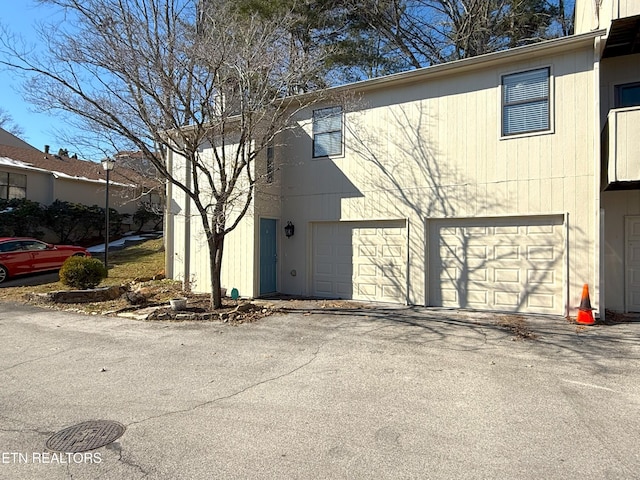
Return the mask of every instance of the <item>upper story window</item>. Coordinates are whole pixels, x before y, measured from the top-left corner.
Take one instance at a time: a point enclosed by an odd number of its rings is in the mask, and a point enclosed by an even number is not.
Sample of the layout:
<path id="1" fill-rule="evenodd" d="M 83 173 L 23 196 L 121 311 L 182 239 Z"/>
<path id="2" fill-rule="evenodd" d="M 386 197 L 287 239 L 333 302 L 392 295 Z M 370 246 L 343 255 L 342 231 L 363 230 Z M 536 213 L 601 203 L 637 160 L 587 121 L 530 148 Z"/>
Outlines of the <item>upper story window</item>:
<path id="1" fill-rule="evenodd" d="M 550 130 L 550 68 L 543 68 L 534 70 L 502 76 L 502 135 L 506 136 Z"/>
<path id="2" fill-rule="evenodd" d="M 625 84 L 615 86 L 615 108 L 620 108 L 638 106 L 640 105 L 640 82 Z"/>
<path id="3" fill-rule="evenodd" d="M 21 199 L 26 198 L 27 175 L 4 172 L 0 172 L 0 199 L 11 199 L 16 198 Z"/>
<path id="4" fill-rule="evenodd" d="M 323 157 L 342 154 L 343 124 L 342 108 L 338 106 L 316 110 L 313 113 L 313 157 Z"/>

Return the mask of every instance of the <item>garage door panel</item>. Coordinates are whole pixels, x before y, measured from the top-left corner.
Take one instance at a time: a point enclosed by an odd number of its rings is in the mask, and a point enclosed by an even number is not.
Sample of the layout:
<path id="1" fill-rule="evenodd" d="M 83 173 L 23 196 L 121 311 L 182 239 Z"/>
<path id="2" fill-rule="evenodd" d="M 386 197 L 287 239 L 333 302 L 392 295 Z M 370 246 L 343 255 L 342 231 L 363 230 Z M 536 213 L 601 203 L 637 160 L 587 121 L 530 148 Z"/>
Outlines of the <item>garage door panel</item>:
<path id="1" fill-rule="evenodd" d="M 496 246 L 493 248 L 494 256 L 493 258 L 497 259 L 512 260 L 516 260 L 520 258 L 520 247 L 515 245 L 510 245 L 508 246 Z"/>
<path id="2" fill-rule="evenodd" d="M 557 276 L 557 272 L 553 270 L 533 269 L 527 270 L 527 276 L 528 282 L 533 282 L 537 283 L 541 285 L 547 285 L 551 286 L 556 285 Z"/>
<path id="3" fill-rule="evenodd" d="M 402 254 L 403 248 L 400 246 L 392 246 L 386 245 L 382 247 L 382 257 L 387 257 L 391 258 L 396 259 L 402 258 Z"/>
<path id="4" fill-rule="evenodd" d="M 337 282 L 336 283 L 336 293 L 340 296 L 344 298 L 348 298 L 351 295 L 353 287 L 351 283 Z M 328 294 L 330 293 L 332 292 L 328 292 Z"/>
<path id="5" fill-rule="evenodd" d="M 361 245 L 358 250 L 359 256 L 364 257 L 377 257 L 377 247 L 374 245 Z"/>
<path id="6" fill-rule="evenodd" d="M 359 283 L 357 285 L 358 289 L 357 291 L 359 296 L 377 297 L 377 287 L 375 284 Z"/>
<path id="7" fill-rule="evenodd" d="M 494 229 L 494 234 L 498 236 L 502 235 L 506 235 L 510 236 L 519 234 L 519 227 L 517 226 L 496 226 Z"/>
<path id="8" fill-rule="evenodd" d="M 361 277 L 374 277 L 374 279 L 377 275 L 377 267 L 373 265 L 359 265 L 358 268 L 358 276 Z"/>
<path id="9" fill-rule="evenodd" d="M 323 281 L 319 280 L 316 280 L 315 284 L 315 288 L 318 293 L 326 294 L 330 294 L 333 290 L 333 286 L 332 282 Z"/>
<path id="10" fill-rule="evenodd" d="M 510 310 L 517 308 L 520 303 L 520 297 L 518 293 L 501 291 L 495 291 L 494 294 L 494 304 L 498 307 Z"/>
<path id="11" fill-rule="evenodd" d="M 334 270 L 335 275 L 340 276 L 350 275 L 351 273 L 352 268 L 350 264 L 342 263 L 334 266 L 335 268 L 335 272 Z"/>
<path id="12" fill-rule="evenodd" d="M 545 236 L 549 234 L 553 234 L 554 225 L 534 225 L 532 226 L 527 226 L 526 231 L 527 235 L 541 235 Z"/>
<path id="13" fill-rule="evenodd" d="M 405 278 L 403 267 L 397 266 L 385 266 L 381 269 L 382 273 L 382 276 L 388 279 L 401 280 Z"/>
<path id="14" fill-rule="evenodd" d="M 496 268 L 494 271 L 494 281 L 502 283 L 513 283 L 520 284 L 520 269 L 511 268 L 513 269 Z"/>
<path id="15" fill-rule="evenodd" d="M 470 281 L 481 282 L 486 282 L 488 278 L 488 270 L 485 268 L 477 268 L 468 273 L 468 277 Z"/>
<path id="16" fill-rule="evenodd" d="M 473 290 L 468 292 L 467 296 L 467 300 L 470 305 L 483 305 L 487 303 L 488 295 L 488 291 L 477 290 Z"/>
<path id="17" fill-rule="evenodd" d="M 552 309 L 554 306 L 554 296 L 551 294 L 546 295 L 540 294 L 532 294 L 527 297 L 527 306 L 532 309 L 537 308 Z"/>
<path id="18" fill-rule="evenodd" d="M 403 287 L 396 285 L 382 285 L 382 297 L 386 299 L 393 299 L 402 298 L 403 294 Z"/>
<path id="19" fill-rule="evenodd" d="M 406 230 L 404 221 L 374 221 L 370 222 L 352 222 L 318 223 L 313 225 L 313 246 L 312 261 L 314 265 L 325 262 L 333 264 L 332 274 L 317 277 L 318 268 L 313 267 L 312 294 L 320 296 L 398 302 L 405 302 L 406 268 Z M 329 260 L 322 255 L 328 245 L 335 245 L 335 251 L 341 254 Z M 317 281 L 325 281 L 321 286 Z M 332 287 L 327 288 L 327 281 Z"/>
<path id="20" fill-rule="evenodd" d="M 563 286 L 564 229 L 562 216 L 543 217 L 493 218 L 458 220 L 439 220 L 430 222 L 429 243 L 437 248 L 430 248 L 429 264 L 429 292 L 431 305 L 496 310 L 562 314 Z"/>
<path id="21" fill-rule="evenodd" d="M 551 261 L 555 258 L 556 253 L 554 247 L 552 246 L 530 245 L 532 246 L 527 246 L 527 259 L 531 261 L 542 261 L 546 262 Z"/>
<path id="22" fill-rule="evenodd" d="M 474 245 L 470 245 L 466 250 L 466 257 L 469 259 L 488 259 L 488 247 L 486 246 Z"/>
<path id="23" fill-rule="evenodd" d="M 333 267 L 334 265 L 330 263 L 322 262 L 323 263 L 318 262 L 316 265 L 316 274 L 325 275 L 331 275 L 333 272 Z"/>
<path id="24" fill-rule="evenodd" d="M 464 234 L 474 236 L 479 235 L 486 235 L 488 232 L 487 233 L 488 227 L 468 227 L 464 228 Z"/>

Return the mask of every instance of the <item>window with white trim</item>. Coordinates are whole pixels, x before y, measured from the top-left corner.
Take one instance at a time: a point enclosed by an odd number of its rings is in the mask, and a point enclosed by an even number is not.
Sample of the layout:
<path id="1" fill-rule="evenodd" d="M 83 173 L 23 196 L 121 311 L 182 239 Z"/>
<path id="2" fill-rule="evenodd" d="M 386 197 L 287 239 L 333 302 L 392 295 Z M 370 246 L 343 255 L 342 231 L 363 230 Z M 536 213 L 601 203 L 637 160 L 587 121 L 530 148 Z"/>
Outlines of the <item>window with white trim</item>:
<path id="1" fill-rule="evenodd" d="M 342 155 L 343 129 L 343 122 L 342 109 L 340 106 L 318 109 L 313 112 L 313 158 L 324 157 L 335 155 Z"/>
<path id="2" fill-rule="evenodd" d="M 549 67 L 502 76 L 502 135 L 506 136 L 550 130 L 550 70 Z"/>
<path id="3" fill-rule="evenodd" d="M 21 199 L 26 198 L 27 176 L 22 174 L 18 174 L 5 172 L 0 172 L 0 199 L 12 199 L 16 198 Z"/>

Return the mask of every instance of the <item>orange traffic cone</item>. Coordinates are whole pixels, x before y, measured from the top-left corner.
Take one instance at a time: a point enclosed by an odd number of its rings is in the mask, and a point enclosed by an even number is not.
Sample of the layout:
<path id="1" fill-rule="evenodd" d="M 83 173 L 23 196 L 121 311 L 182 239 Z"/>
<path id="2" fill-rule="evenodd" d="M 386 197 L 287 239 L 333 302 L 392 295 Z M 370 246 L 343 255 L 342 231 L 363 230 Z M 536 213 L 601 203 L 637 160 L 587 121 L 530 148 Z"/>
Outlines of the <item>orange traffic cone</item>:
<path id="1" fill-rule="evenodd" d="M 580 324 L 591 325 L 595 324 L 595 320 L 592 312 L 592 308 L 590 302 L 588 285 L 584 283 L 581 301 L 578 311 L 576 322 Z"/>

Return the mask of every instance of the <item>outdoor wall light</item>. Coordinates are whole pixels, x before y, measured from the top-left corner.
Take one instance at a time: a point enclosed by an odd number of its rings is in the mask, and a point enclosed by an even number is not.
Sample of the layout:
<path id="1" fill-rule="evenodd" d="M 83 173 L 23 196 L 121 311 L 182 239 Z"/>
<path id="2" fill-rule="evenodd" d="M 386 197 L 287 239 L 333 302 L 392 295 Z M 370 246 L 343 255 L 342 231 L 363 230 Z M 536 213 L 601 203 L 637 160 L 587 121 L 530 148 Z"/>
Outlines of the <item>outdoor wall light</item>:
<path id="1" fill-rule="evenodd" d="M 285 227 L 284 228 L 286 237 L 289 238 L 293 236 L 295 228 L 293 224 L 289 221 Z"/>

